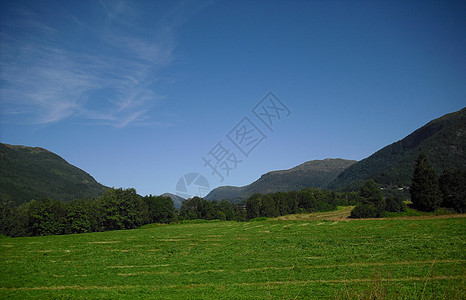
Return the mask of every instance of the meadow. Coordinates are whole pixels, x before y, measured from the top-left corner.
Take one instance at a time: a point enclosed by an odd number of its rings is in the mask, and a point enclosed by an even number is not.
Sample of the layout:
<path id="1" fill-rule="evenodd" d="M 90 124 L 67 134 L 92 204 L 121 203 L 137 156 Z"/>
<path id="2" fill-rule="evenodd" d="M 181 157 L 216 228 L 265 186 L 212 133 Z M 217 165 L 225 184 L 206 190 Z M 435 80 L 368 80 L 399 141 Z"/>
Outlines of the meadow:
<path id="1" fill-rule="evenodd" d="M 97 233 L 21 238 L 0 238 L 0 298 L 108 298 L 204 299 L 229 298 L 283 299 L 328 298 L 332 299 L 387 298 L 429 299 L 434 298 L 465 299 L 466 225 L 464 215 L 449 217 L 420 217 L 387 219 L 349 220 L 342 218 L 339 210 L 337 219 L 329 218 L 328 212 L 321 219 L 315 215 L 249 222 L 205 221 L 166 225 L 151 224 L 138 229 Z"/>

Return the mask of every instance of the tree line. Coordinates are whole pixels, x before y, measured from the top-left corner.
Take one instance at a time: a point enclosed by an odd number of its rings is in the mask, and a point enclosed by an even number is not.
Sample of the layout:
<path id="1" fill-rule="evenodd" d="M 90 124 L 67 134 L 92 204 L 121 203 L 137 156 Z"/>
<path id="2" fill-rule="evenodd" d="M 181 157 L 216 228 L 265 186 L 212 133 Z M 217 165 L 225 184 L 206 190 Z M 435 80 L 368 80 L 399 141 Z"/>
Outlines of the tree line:
<path id="1" fill-rule="evenodd" d="M 360 202 L 351 212 L 350 218 L 375 218 L 384 217 L 387 212 L 401 212 L 406 211 L 406 205 L 401 197 L 395 196 L 383 197 L 382 191 L 378 184 L 374 180 L 370 179 L 365 182 L 362 186 L 359 191 L 360 198 Z"/>
<path id="2" fill-rule="evenodd" d="M 79 199 L 64 203 L 64 202 L 47 198 L 38 201 L 34 200 L 15 208 L 10 200 L 3 198 L 0 204 L 0 233 L 6 235 L 15 237 L 20 236 L 27 236 L 50 235 L 95 232 L 114 230 L 133 229 L 149 223 L 169 223 L 176 220 L 176 211 L 172 199 L 168 197 L 150 195 L 143 197 L 137 194 L 135 189 L 123 189 L 107 189 L 102 196 L 94 199 Z"/>
<path id="3" fill-rule="evenodd" d="M 334 210 L 338 206 L 355 205 L 362 202 L 360 193 L 354 192 L 338 192 L 309 188 L 300 191 L 282 192 L 270 194 L 254 194 L 242 203 L 232 204 L 226 200 L 218 201 L 210 201 L 197 197 L 183 201 L 180 211 L 176 211 L 172 199 L 168 197 L 151 195 L 143 197 L 137 194 L 135 189 L 112 189 L 106 190 L 102 196 L 94 199 L 80 199 L 64 202 L 47 198 L 40 200 L 33 200 L 18 207 L 13 206 L 13 202 L 3 199 L 0 203 L 0 234 L 16 237 L 25 236 L 53 235 L 107 231 L 112 230 L 134 229 L 149 223 L 168 223 L 186 220 L 202 219 L 207 220 L 246 221 L 260 217 L 275 217 L 288 214 L 303 213 Z"/>
<path id="4" fill-rule="evenodd" d="M 453 168 L 445 170 L 439 178 L 434 169 L 429 163 L 425 154 L 421 152 L 416 161 L 411 184 L 409 188 L 412 203 L 412 207 L 420 211 L 431 212 L 443 208 L 449 209 L 461 213 L 466 213 L 466 170 Z M 380 187 L 372 180 L 369 180 L 364 183 L 359 192 L 362 202 L 354 208 L 351 214 L 351 218 L 374 218 L 386 216 L 386 212 L 401 212 L 406 210 L 406 206 L 400 197 L 396 196 L 392 196 L 385 198 L 382 195 Z"/>
<path id="5" fill-rule="evenodd" d="M 353 205 L 360 202 L 360 198 L 358 194 L 353 192 L 345 192 L 343 193 L 312 188 L 307 188 L 299 191 L 281 192 L 263 195 L 259 194 L 253 194 L 246 202 L 246 211 L 247 219 L 252 219 L 260 217 L 275 217 L 290 214 L 303 213 L 318 212 L 334 210 L 339 206 Z"/>
<path id="6" fill-rule="evenodd" d="M 322 190 L 314 188 L 307 188 L 299 191 L 281 192 L 266 194 L 262 194 L 258 193 L 254 194 L 244 201 L 236 204 L 233 204 L 225 200 L 220 201 L 208 201 L 198 197 L 191 198 L 183 202 L 180 209 L 179 220 L 188 220 L 201 219 L 212 220 L 217 219 L 221 220 L 246 221 L 260 217 L 275 217 L 289 214 L 313 212 L 334 210 L 338 206 L 354 205 L 360 202 L 360 195 L 356 192 L 338 192 Z"/>
<path id="7" fill-rule="evenodd" d="M 367 180 L 357 192 L 339 192 L 309 188 L 298 191 L 282 192 L 270 194 L 254 194 L 241 203 L 233 204 L 225 200 L 219 201 L 210 201 L 197 197 L 183 201 L 181 208 L 177 212 L 171 198 L 162 196 L 139 196 L 134 189 L 107 189 L 100 197 L 93 199 L 79 199 L 66 202 L 48 199 L 34 200 L 16 207 L 4 196 L 0 202 L 0 233 L 12 237 L 96 232 L 112 230 L 133 229 L 149 223 L 168 223 L 185 220 L 201 219 L 210 220 L 245 221 L 261 217 L 275 217 L 290 214 L 315 212 L 335 210 L 339 206 L 356 205 L 351 214 L 351 218 L 366 218 L 383 217 L 388 212 L 401 212 L 406 210 L 406 205 L 401 197 L 395 196 L 383 197 L 380 187 L 372 180 Z M 442 206 L 462 213 L 466 212 L 466 170 L 448 169 L 439 178 L 423 153 L 417 159 L 410 189 L 410 193 L 413 207 L 422 211 L 434 211 Z"/>
<path id="8" fill-rule="evenodd" d="M 194 197 L 187 200 L 183 201 L 179 213 L 179 220 L 193 220 L 198 219 L 211 220 L 240 221 L 246 221 L 246 213 L 244 207 L 242 203 L 233 204 L 226 200 L 218 201 L 209 201 L 199 197 Z"/>
<path id="9" fill-rule="evenodd" d="M 444 171 L 442 175 L 438 177 L 434 169 L 429 162 L 425 153 L 420 153 L 416 162 L 411 184 L 410 189 L 411 200 L 415 208 L 422 211 L 434 211 L 440 207 L 449 208 L 461 213 L 466 213 L 466 169 L 451 168 Z"/>
<path id="10" fill-rule="evenodd" d="M 217 219 L 221 220 L 246 221 L 260 217 L 275 217 L 288 214 L 324 211 L 334 210 L 339 205 L 353 205 L 359 202 L 359 193 L 349 192 L 342 193 L 311 188 L 307 188 L 300 191 L 282 192 L 262 195 L 258 193 L 254 194 L 244 201 L 236 204 L 233 204 L 225 200 L 219 201 L 210 201 L 197 197 L 192 198 L 183 202 L 179 214 L 179 220 L 190 220 L 199 219 L 212 220 Z"/>

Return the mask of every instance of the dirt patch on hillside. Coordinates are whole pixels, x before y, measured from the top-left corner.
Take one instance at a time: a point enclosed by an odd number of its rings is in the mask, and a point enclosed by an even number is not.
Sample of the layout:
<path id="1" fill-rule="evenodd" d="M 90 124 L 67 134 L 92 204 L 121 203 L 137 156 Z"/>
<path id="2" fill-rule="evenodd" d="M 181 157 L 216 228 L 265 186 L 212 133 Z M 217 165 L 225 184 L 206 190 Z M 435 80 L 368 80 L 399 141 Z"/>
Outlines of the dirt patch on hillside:
<path id="1" fill-rule="evenodd" d="M 351 210 L 355 207 L 351 206 L 348 206 L 335 211 L 327 212 L 320 212 L 300 214 L 296 214 L 281 216 L 271 220 L 288 221 L 321 221 L 325 220 L 330 221 L 334 221 L 347 220 L 351 213 Z"/>

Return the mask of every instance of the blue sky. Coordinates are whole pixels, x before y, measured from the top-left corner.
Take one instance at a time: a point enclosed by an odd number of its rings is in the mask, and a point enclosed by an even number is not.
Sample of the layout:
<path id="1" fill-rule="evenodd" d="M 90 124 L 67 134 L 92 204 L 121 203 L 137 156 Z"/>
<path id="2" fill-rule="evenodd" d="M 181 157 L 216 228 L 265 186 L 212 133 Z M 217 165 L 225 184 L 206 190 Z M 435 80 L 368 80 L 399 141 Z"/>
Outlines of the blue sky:
<path id="1" fill-rule="evenodd" d="M 192 172 L 201 173 L 209 182 L 211 187 L 249 184 L 267 171 L 290 168 L 309 160 L 329 158 L 363 159 L 379 149 L 404 137 L 430 120 L 463 108 L 466 102 L 466 4 L 461 1 L 105 1 L 1 1 L 0 13 L 0 142 L 47 148 L 87 172 L 104 185 L 118 187 L 133 187 L 142 195 L 176 192 L 176 182 L 185 174 Z M 289 111 L 276 110 L 271 131 L 251 110 L 271 91 Z M 227 135 L 248 132 L 251 123 L 256 128 L 248 143 L 253 148 L 246 157 Z M 212 158 L 224 153 L 216 168 L 223 176 L 223 180 L 202 160 Z M 270 109 L 273 100 L 265 99 L 264 108 Z M 229 163 L 231 171 L 221 167 L 221 163 Z M 240 123 L 245 117 L 250 123 Z M 260 132 L 264 139 L 256 140 Z"/>

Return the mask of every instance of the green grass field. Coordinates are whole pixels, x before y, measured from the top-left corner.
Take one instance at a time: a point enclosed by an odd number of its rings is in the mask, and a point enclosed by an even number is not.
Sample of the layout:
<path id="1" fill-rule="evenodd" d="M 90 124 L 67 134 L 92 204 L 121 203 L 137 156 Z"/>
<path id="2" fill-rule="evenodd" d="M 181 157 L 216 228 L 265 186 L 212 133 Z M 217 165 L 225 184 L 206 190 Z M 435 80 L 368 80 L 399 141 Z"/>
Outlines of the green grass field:
<path id="1" fill-rule="evenodd" d="M 423 299 L 438 298 L 465 299 L 466 233 L 466 218 L 458 216 L 451 218 L 436 218 L 330 221 L 311 217 L 308 221 L 303 217 L 293 220 L 270 220 L 240 223 L 234 222 L 205 222 L 168 225 L 150 225 L 140 229 L 75 235 L 0 239 L 0 298 L 156 298 L 160 299 L 251 298 L 264 299 L 338 298 L 342 299 L 363 297 Z"/>

